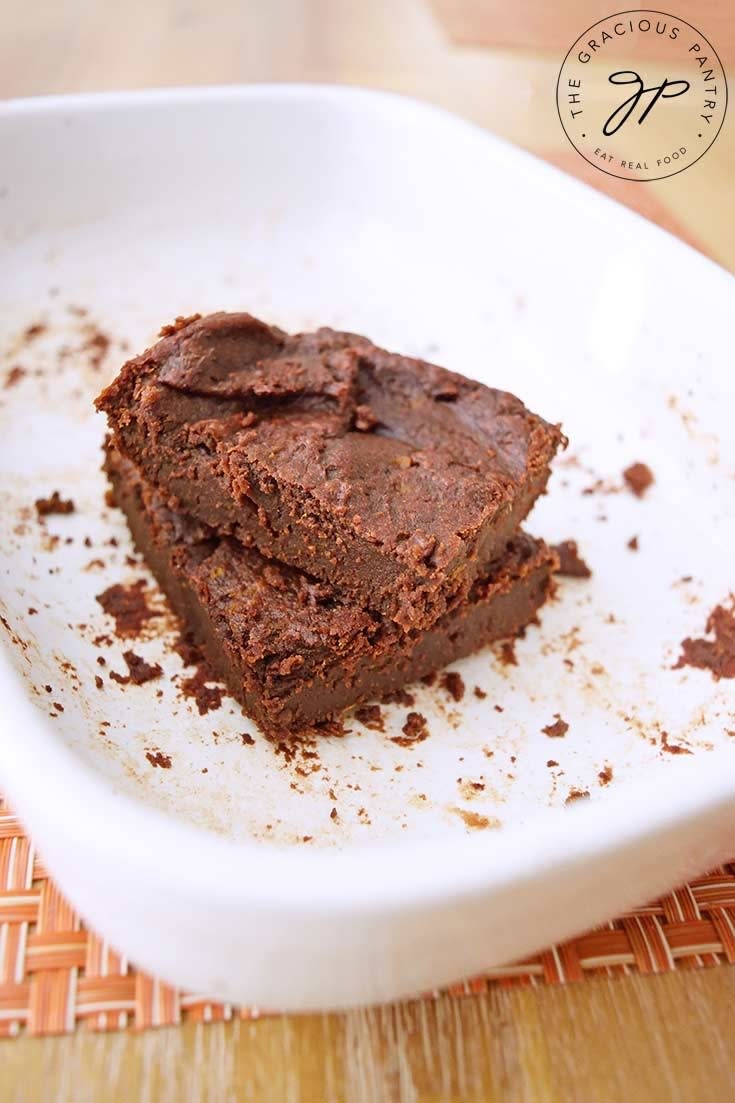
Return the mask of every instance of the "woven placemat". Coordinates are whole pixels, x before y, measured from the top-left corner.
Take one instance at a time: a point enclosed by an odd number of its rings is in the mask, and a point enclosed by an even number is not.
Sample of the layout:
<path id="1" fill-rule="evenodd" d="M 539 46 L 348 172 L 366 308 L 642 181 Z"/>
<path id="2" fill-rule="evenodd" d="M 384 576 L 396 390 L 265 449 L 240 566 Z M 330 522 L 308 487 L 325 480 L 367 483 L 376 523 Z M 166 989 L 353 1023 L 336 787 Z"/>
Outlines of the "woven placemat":
<path id="1" fill-rule="evenodd" d="M 57 1034 L 80 1029 L 103 1031 L 177 1024 L 185 1020 L 214 1021 L 258 1016 L 256 1009 L 213 1003 L 194 994 L 183 993 L 139 971 L 98 936 L 86 928 L 50 878 L 18 820 L 0 797 L 0 1037 Z M 598 974 L 657 973 L 735 962 L 735 861 L 721 867 L 645 907 L 641 907 L 564 944 L 560 944 L 528 960 L 455 985 L 448 990 L 455 995 L 485 992 L 491 985 L 565 984 Z"/>

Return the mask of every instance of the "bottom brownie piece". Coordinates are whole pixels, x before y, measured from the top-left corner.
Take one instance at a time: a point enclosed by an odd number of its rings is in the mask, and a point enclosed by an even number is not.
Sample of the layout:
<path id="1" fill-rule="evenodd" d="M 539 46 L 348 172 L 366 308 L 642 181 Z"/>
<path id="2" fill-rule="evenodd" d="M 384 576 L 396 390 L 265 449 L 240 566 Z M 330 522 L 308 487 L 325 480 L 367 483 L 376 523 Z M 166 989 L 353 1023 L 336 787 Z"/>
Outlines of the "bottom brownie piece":
<path id="1" fill-rule="evenodd" d="M 268 733 L 281 734 L 311 726 L 337 715 L 348 706 L 387 694 L 495 640 L 515 635 L 532 620 L 550 591 L 556 556 L 544 543 L 520 532 L 488 577 L 475 582 L 466 601 L 425 630 L 407 632 L 373 612 L 365 610 L 330 585 L 316 581 L 296 569 L 268 560 L 232 538 L 215 536 L 208 527 L 168 508 L 162 497 L 143 481 L 133 466 L 109 446 L 105 464 L 117 503 L 126 515 L 134 540 L 188 631 L 246 712 Z"/>

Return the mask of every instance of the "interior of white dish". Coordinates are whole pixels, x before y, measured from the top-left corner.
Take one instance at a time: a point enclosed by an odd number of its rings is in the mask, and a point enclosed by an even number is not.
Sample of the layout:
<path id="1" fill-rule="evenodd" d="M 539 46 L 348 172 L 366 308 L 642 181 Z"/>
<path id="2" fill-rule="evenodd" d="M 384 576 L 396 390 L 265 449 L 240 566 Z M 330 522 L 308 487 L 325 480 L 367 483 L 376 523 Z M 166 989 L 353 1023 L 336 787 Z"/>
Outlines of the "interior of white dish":
<path id="1" fill-rule="evenodd" d="M 581 792 L 594 802 L 638 775 L 665 787 L 672 767 L 734 744 L 733 684 L 699 670 L 673 669 L 683 637 L 703 635 L 708 612 L 734 588 L 727 550 L 735 546 L 735 445 L 730 428 L 735 380 L 722 359 L 730 316 L 719 273 L 682 249 L 688 263 L 668 264 L 668 246 L 640 248 L 648 228 L 602 203 L 575 207 L 550 173 L 543 204 L 525 158 L 490 177 L 471 129 L 443 129 L 432 113 L 377 98 L 355 115 L 314 98 L 296 110 L 287 94 L 262 110 L 223 98 L 215 117 L 192 101 L 186 127 L 169 125 L 167 106 L 128 111 L 112 132 L 96 109 L 8 119 L 0 177 L 1 265 L 0 362 L 1 602 L 13 638 L 8 653 L 49 741 L 63 741 L 110 789 L 235 840 L 253 839 L 273 845 L 350 848 L 401 839 L 451 839 L 519 824 Z M 244 308 L 290 330 L 327 324 L 364 333 L 389 348 L 433 360 L 492 385 L 511 389 L 549 420 L 562 422 L 571 442 L 527 528 L 552 542 L 574 538 L 594 573 L 589 581 L 561 579 L 557 598 L 516 646 L 517 666 L 488 649 L 457 665 L 467 691 L 457 703 L 440 687 L 413 687 L 414 705 L 384 705 L 385 733 L 371 732 L 347 717 L 348 733 L 278 752 L 228 699 L 203 717 L 181 693 L 182 661 L 170 652 L 173 627 L 163 615 L 144 641 L 92 643 L 112 629 L 96 598 L 107 586 L 149 576 L 126 560 L 132 549 L 121 514 L 104 504 L 105 482 L 99 469 L 104 420 L 92 411 L 92 399 L 131 350 L 140 350 L 177 314 Z M 110 681 L 125 647 L 164 666 L 165 677 L 138 688 Z M 657 481 L 642 500 L 622 487 L 622 470 L 635 460 L 650 464 Z M 411 749 L 394 742 L 411 707 L 427 717 L 430 738 Z M 57 489 L 75 502 L 75 513 L 38 520 L 33 502 Z M 558 714 L 570 727 L 561 739 L 544 733 Z M 152 765 L 146 752 L 170 756 L 170 769 Z M 1 385 L 15 365 L 25 373 L 15 385 Z M 89 341 L 98 332 L 110 338 L 109 349 Z"/>

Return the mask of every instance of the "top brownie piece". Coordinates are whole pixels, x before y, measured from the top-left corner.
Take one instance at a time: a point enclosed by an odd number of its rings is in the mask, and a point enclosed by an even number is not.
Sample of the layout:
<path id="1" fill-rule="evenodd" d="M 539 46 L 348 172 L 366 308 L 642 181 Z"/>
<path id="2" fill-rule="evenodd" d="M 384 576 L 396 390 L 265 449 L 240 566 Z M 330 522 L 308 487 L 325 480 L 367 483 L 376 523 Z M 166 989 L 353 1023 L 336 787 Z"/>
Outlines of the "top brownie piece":
<path id="1" fill-rule="evenodd" d="M 97 406 L 107 414 L 116 445 L 167 498 L 169 504 L 264 553 L 351 592 L 357 600 L 408 629 L 426 627 L 465 596 L 474 580 L 498 557 L 548 481 L 550 461 L 563 439 L 561 431 L 527 410 L 519 399 L 423 361 L 388 353 L 362 337 L 329 329 L 291 336 L 248 315 L 222 313 L 177 320 L 153 347 L 125 364 L 115 381 L 98 397 Z"/>

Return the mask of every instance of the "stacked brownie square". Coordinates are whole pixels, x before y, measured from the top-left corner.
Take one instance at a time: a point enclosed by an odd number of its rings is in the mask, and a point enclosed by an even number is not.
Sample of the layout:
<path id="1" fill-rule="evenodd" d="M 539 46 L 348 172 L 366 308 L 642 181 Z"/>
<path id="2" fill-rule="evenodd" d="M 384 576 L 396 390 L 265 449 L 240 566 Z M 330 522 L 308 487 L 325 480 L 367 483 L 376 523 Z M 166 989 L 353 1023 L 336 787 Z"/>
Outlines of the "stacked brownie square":
<path id="1" fill-rule="evenodd" d="M 550 461 L 563 439 L 560 430 L 528 411 L 518 399 L 425 362 L 388 353 L 360 336 L 326 329 L 291 336 L 246 314 L 221 314 L 177 320 L 153 347 L 129 362 L 96 402 L 110 422 L 104 466 L 137 544 L 186 627 L 246 711 L 269 733 L 297 731 L 333 717 L 350 705 L 387 694 L 495 640 L 515 635 L 533 619 L 550 591 L 555 555 L 518 527 L 548 482 Z"/>

